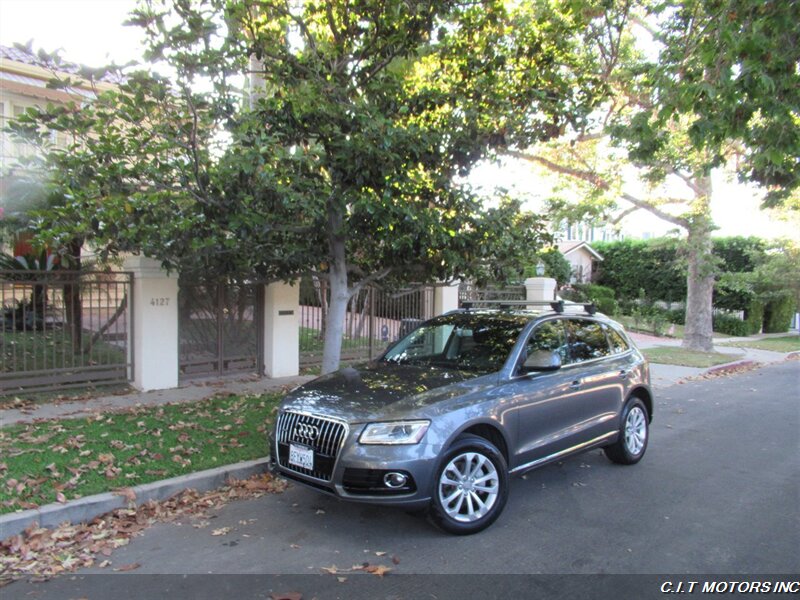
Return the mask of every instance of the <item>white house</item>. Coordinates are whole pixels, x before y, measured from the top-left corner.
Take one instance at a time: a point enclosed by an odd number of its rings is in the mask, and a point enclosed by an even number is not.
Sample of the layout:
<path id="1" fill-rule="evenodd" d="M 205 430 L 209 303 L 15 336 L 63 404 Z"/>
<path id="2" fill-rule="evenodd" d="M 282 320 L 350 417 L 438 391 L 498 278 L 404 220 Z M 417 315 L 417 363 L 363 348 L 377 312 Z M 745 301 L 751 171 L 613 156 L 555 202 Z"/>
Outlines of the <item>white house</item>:
<path id="1" fill-rule="evenodd" d="M 570 264 L 572 269 L 571 283 L 587 283 L 591 281 L 598 262 L 603 261 L 603 257 L 596 251 L 585 241 L 566 241 L 557 244 L 558 249 Z"/>

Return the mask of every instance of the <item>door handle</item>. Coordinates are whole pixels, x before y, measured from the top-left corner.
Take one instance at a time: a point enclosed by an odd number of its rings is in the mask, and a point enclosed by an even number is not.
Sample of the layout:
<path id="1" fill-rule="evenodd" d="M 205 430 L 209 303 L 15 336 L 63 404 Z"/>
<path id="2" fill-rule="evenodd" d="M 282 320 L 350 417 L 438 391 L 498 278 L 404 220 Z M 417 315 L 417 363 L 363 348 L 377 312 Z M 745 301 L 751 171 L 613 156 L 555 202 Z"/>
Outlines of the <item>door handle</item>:
<path id="1" fill-rule="evenodd" d="M 581 387 L 582 383 L 582 381 L 580 380 L 575 380 L 569 385 L 570 389 L 578 389 Z"/>
<path id="2" fill-rule="evenodd" d="M 624 369 L 619 372 L 619 374 L 620 378 L 624 380 L 628 378 L 629 372 L 629 371 Z"/>

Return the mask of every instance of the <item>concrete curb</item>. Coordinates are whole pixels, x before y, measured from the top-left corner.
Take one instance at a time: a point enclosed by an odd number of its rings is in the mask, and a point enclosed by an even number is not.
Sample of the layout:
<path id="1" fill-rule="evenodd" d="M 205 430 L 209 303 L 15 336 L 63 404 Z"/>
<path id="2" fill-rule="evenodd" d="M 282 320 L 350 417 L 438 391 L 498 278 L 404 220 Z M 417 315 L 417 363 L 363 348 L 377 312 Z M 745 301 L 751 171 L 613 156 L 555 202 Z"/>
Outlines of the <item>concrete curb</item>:
<path id="1" fill-rule="evenodd" d="M 38 523 L 40 527 L 53 528 L 66 521 L 74 523 L 85 522 L 110 511 L 128 506 L 128 501 L 125 497 L 115 493 L 107 492 L 70 501 L 64 504 L 54 503 L 37 508 L 19 512 L 0 515 L 0 540 L 21 533 L 33 523 Z M 136 494 L 135 502 L 137 506 L 151 500 L 160 501 L 186 489 L 193 489 L 202 492 L 221 487 L 230 479 L 243 479 L 267 471 L 268 458 L 260 458 L 193 473 L 168 479 L 130 487 Z"/>
<path id="2" fill-rule="evenodd" d="M 740 368 L 754 366 L 760 364 L 756 361 L 752 360 L 741 360 L 712 367 L 703 372 L 706 374 L 717 374 L 735 370 Z"/>

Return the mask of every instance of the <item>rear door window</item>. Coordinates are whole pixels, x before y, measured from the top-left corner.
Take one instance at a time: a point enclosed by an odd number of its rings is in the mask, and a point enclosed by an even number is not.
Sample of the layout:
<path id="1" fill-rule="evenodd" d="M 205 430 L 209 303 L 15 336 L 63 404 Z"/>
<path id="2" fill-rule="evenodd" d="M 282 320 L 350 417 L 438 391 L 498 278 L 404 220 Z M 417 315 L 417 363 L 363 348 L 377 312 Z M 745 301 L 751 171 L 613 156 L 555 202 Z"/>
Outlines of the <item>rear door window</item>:
<path id="1" fill-rule="evenodd" d="M 612 354 L 621 354 L 629 350 L 629 346 L 623 337 L 614 327 L 603 325 L 603 326 L 607 333 L 607 336 Z"/>
<path id="2" fill-rule="evenodd" d="M 571 319 L 567 322 L 569 353 L 569 362 L 574 363 L 586 361 L 604 357 L 610 355 L 611 351 L 602 324 L 592 321 L 576 319 Z"/>

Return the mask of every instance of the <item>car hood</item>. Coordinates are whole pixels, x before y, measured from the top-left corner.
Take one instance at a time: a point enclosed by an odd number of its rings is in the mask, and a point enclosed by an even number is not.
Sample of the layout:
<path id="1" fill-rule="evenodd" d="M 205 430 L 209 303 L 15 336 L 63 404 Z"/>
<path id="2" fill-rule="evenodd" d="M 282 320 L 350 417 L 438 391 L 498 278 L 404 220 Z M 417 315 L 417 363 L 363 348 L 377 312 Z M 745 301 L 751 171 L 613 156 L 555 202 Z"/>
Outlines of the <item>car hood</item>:
<path id="1" fill-rule="evenodd" d="M 347 368 L 318 378 L 292 391 L 283 401 L 282 409 L 299 411 L 334 417 L 353 423 L 382 419 L 391 420 L 431 416 L 437 412 L 434 406 L 444 401 L 474 392 L 496 383 L 497 374 L 488 375 L 426 366 L 394 365 L 382 363 L 371 363 L 358 368 Z"/>

